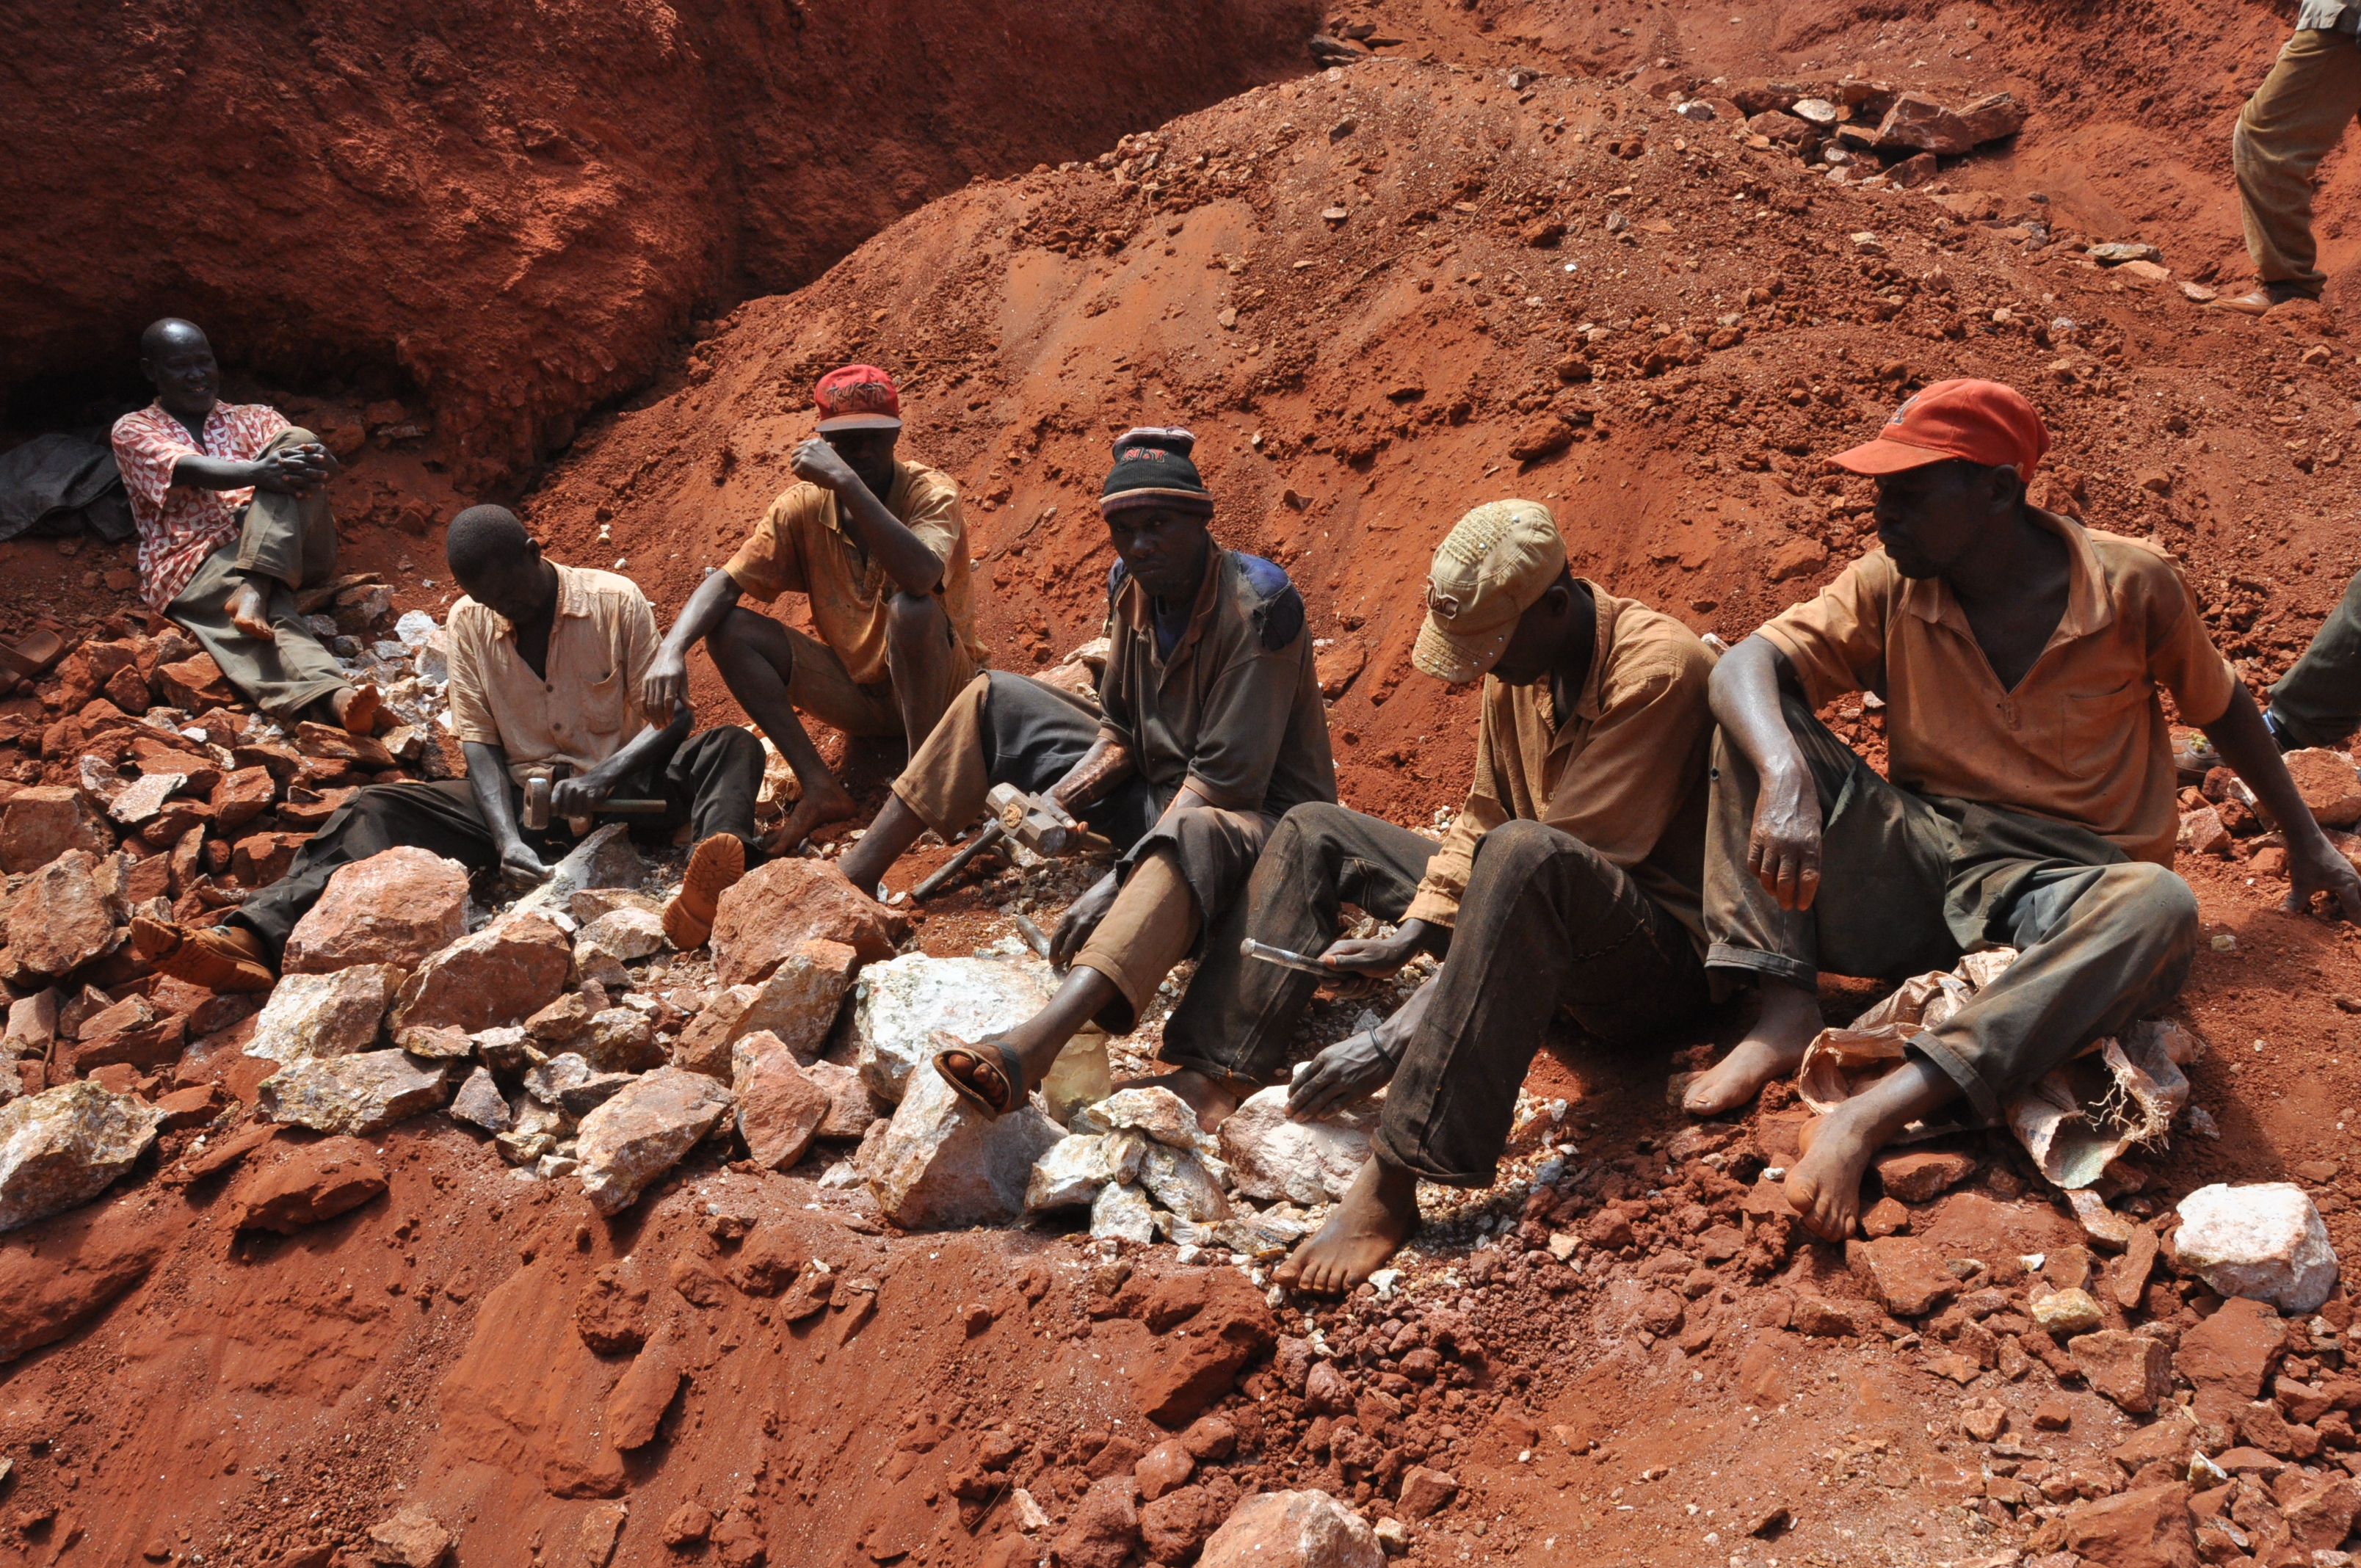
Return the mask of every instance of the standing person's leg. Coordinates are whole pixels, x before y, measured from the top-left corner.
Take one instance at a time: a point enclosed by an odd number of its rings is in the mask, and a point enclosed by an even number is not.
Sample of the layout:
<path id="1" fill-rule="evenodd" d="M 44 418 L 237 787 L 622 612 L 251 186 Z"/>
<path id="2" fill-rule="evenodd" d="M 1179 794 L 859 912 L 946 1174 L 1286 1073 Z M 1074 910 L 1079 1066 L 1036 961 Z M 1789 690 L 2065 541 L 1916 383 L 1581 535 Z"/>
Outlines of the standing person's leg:
<path id="1" fill-rule="evenodd" d="M 338 808 L 298 851 L 285 876 L 254 894 L 219 926 L 185 931 L 141 920 L 132 932 L 137 948 L 166 973 L 218 990 L 265 989 L 280 967 L 289 934 L 314 905 L 336 869 L 399 846 L 417 847 L 478 870 L 498 861 L 491 836 L 475 805 L 471 785 L 465 780 L 412 783 L 364 787 Z"/>
<path id="2" fill-rule="evenodd" d="M 733 697 L 785 759 L 801 786 L 801 797 L 766 847 L 775 854 L 792 853 L 817 828 L 854 816 L 855 802 L 820 756 L 801 718 L 798 709 L 852 735 L 899 733 L 899 714 L 851 681 L 840 658 L 826 644 L 743 606 L 732 609 L 705 641 L 708 652 Z"/>
<path id="3" fill-rule="evenodd" d="M 939 597 L 900 593 L 890 600 L 887 647 L 889 680 L 909 755 L 915 755 L 935 729 L 954 697 L 970 683 L 977 672 Z"/>
<path id="4" fill-rule="evenodd" d="M 663 918 L 666 938 L 677 950 L 691 950 L 708 940 L 719 896 L 741 878 L 757 853 L 754 807 L 763 769 L 761 743 L 744 728 L 728 725 L 707 730 L 684 741 L 667 761 L 659 778 L 667 810 L 656 831 L 666 834 L 685 820 L 691 825 L 694 845 L 679 890 L 666 906 Z"/>
<path id="5" fill-rule="evenodd" d="M 1283 1070 L 1293 1028 L 1320 982 L 1317 977 L 1240 955 L 1241 938 L 1316 957 L 1334 939 L 1339 905 L 1349 902 L 1382 920 L 1400 921 L 1439 845 L 1435 840 L 1341 806 L 1309 802 L 1290 809 L 1265 845 L 1247 883 L 1246 894 L 1217 916 L 1189 988 L 1166 1024 L 1159 1058 L 1184 1071 L 1251 1085 L 1275 1081 Z"/>
<path id="6" fill-rule="evenodd" d="M 2112 1034 L 2177 995 L 2193 958 L 2201 923 L 2194 895 L 2181 879 L 2164 867 L 2140 861 L 2092 866 L 2051 862 L 2029 871 L 1997 921 L 2020 956 L 1956 1013 L 1912 1039 L 1905 1068 L 1842 1103 L 1817 1124 L 1786 1185 L 1789 1201 L 1821 1236 L 1839 1240 L 1850 1233 L 1859 1206 L 1860 1183 L 1871 1157 L 1909 1122 L 1962 1096 L 1987 1124 L 2001 1121 L 2005 1102 L 2101 1035 Z"/>
<path id="7" fill-rule="evenodd" d="M 1555 1010 L 1567 1007 L 1585 1027 L 1619 1041 L 1641 1041 L 1701 1011 L 1710 1000 L 1706 971 L 1685 927 L 1641 891 L 1625 872 L 1578 839 L 1538 823 L 1518 820 L 1492 830 L 1480 844 L 1433 1000 L 1407 1047 L 1385 1099 L 1370 1157 L 1327 1223 L 1274 1272 L 1280 1283 L 1323 1292 L 1349 1290 L 1390 1255 L 1417 1226 L 1417 1181 L 1480 1189 L 1493 1181 L 1525 1074 Z"/>
<path id="8" fill-rule="evenodd" d="M 2299 661 L 2270 688 L 2268 718 L 2287 737 L 2280 744 L 2306 747 L 2335 745 L 2361 727 L 2361 575 L 2351 580 L 2339 604 L 2326 617 Z"/>
<path id="9" fill-rule="evenodd" d="M 1793 1071 L 1822 1023 L 1815 992 L 1822 962 L 1840 973 L 1877 976 L 1950 966 L 1959 952 L 1942 916 L 1949 867 L 1950 828 L 1926 803 L 1889 784 L 1817 720 L 1801 696 L 1791 691 L 1783 696 L 1783 716 L 1815 779 L 1823 818 L 1821 877 L 1809 910 L 1784 910 L 1747 865 L 1759 779 L 1741 751 L 1717 734 L 1709 802 L 1704 913 L 1709 938 L 1708 967 L 1755 976 L 1761 999 L 1759 1016 L 1732 1052 L 1689 1084 L 1683 1105 L 1691 1115 L 1719 1115 L 1747 1104 L 1771 1079 Z"/>
<path id="10" fill-rule="evenodd" d="M 2257 294 L 2224 303 L 2233 309 L 2250 310 L 2299 295 L 2317 298 L 2326 280 L 2316 265 L 2317 248 L 2312 227 L 2313 174 L 2361 109 L 2361 52 L 2352 37 L 2323 30 L 2303 30 L 2292 35 L 2264 81 L 2241 111 L 2234 131 L 2233 159 L 2248 249 L 2261 287 Z"/>

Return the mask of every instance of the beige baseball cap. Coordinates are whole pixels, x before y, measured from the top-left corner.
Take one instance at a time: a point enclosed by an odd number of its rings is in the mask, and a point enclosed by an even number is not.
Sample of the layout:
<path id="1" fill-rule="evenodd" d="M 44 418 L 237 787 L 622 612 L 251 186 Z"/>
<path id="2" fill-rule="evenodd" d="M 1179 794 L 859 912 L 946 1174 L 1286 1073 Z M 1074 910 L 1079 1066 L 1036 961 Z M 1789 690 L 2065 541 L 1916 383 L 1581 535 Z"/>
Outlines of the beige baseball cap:
<path id="1" fill-rule="evenodd" d="M 1559 579 L 1566 565 L 1565 545 L 1550 511 L 1539 503 L 1513 499 L 1477 506 L 1460 519 L 1434 554 L 1426 594 L 1427 614 L 1412 652 L 1412 663 L 1422 672 L 1454 685 L 1475 682 L 1493 667 L 1514 632 L 1519 618 Z"/>

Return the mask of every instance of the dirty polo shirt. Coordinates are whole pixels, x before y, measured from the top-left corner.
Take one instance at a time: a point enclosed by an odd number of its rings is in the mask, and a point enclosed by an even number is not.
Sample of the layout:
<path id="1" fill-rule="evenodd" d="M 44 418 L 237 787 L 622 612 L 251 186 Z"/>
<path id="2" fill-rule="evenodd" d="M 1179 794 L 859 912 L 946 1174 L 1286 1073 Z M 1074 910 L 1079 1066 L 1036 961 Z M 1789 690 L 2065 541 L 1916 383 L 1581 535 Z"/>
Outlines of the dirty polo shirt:
<path id="1" fill-rule="evenodd" d="M 1299 803 L 1336 800 L 1325 718 L 1301 598 L 1279 567 L 1256 557 L 1221 550 L 1199 591 L 1187 624 L 1167 655 L 1159 652 L 1150 596 L 1118 565 L 1110 577 L 1109 659 L 1101 677 L 1102 736 L 1125 745 L 1160 804 L 1168 802 L 1186 784 L 1215 807 L 1277 817 Z"/>
<path id="2" fill-rule="evenodd" d="M 560 587 L 546 662 L 547 678 L 537 675 L 518 652 L 512 623 L 471 598 L 458 599 L 448 615 L 448 693 L 453 732 L 458 740 L 502 747 L 513 778 L 522 784 L 535 766 L 565 761 L 581 773 L 611 756 L 648 723 L 640 695 L 643 677 L 659 643 L 652 609 L 635 582 L 605 571 L 556 565 Z"/>
<path id="3" fill-rule="evenodd" d="M 2170 866 L 2178 825 L 2175 769 L 2159 692 L 2170 692 L 2183 722 L 2206 726 L 2224 714 L 2236 688 L 2236 675 L 2210 641 L 2198 607 L 2174 564 L 2155 548 L 2030 508 L 2033 520 L 2068 543 L 2070 577 L 2068 606 L 2048 642 L 2015 690 L 2002 688 L 1954 595 L 1940 579 L 1906 580 L 1882 549 L 1860 559 L 1816 598 L 1787 609 L 1759 630 L 1787 656 L 1816 708 L 1854 689 L 1873 692 L 1885 701 L 1890 779 L 1922 795 L 1982 803 L 2079 826 L 2107 839 L 2133 859 Z"/>
<path id="4" fill-rule="evenodd" d="M 1633 599 L 1620 598 L 1589 583 L 1596 605 L 1596 642 L 1588 673 L 1565 721 L 1560 725 L 1549 681 L 1521 686 L 1485 677 L 1474 778 L 1466 803 L 1430 864 L 1404 918 L 1454 926 L 1478 845 L 1486 834 L 1511 819 L 1536 820 L 1576 838 L 1631 875 L 1642 891 L 1684 925 L 1703 951 L 1702 894 L 1709 754 L 1715 725 L 1707 696 L 1715 656 L 1686 625 Z"/>
<path id="5" fill-rule="evenodd" d="M 767 604 L 783 593 L 805 594 L 818 636 L 840 658 L 852 683 L 867 686 L 885 682 L 890 600 L 898 588 L 884 566 L 855 542 L 834 493 L 810 482 L 798 482 L 778 496 L 726 569 L 742 591 Z M 957 487 L 950 476 L 916 463 L 898 461 L 884 505 L 942 562 L 942 576 L 936 589 L 958 640 L 978 668 L 989 667 L 989 652 L 974 630 L 970 565 Z"/>

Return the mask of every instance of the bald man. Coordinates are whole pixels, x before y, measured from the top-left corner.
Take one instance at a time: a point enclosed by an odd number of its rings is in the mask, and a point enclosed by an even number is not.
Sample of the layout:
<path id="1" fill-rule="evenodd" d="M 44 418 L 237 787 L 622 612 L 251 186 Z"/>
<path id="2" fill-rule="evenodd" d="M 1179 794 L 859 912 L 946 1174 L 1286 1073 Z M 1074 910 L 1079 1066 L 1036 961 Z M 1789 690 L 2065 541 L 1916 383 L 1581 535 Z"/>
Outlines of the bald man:
<path id="1" fill-rule="evenodd" d="M 514 884 L 539 883 L 571 844 L 567 818 L 589 818 L 611 797 L 661 800 L 663 812 L 631 817 L 635 837 L 666 842 L 685 821 L 697 839 L 680 891 L 664 914 L 664 933 L 678 949 L 706 941 L 719 894 L 741 876 L 755 841 L 753 808 L 763 763 L 759 741 L 744 728 L 725 725 L 691 737 L 693 714 L 684 703 L 661 715 L 643 710 L 637 694 L 658 640 L 652 609 L 635 583 L 615 574 L 552 564 L 510 511 L 478 505 L 453 520 L 445 546 L 453 576 L 467 593 L 449 613 L 451 718 L 467 763 L 466 780 L 365 787 L 334 813 L 298 854 L 285 877 L 251 896 L 219 926 L 190 929 L 136 918 L 133 948 L 164 973 L 220 992 L 258 992 L 274 984 L 287 938 L 338 868 L 398 846 L 417 846 L 480 871 L 499 867 Z M 523 828 L 519 806 L 523 785 L 536 776 L 555 779 L 547 830 Z"/>
<path id="2" fill-rule="evenodd" d="M 285 725 L 309 719 L 340 724 L 354 733 L 369 733 L 380 705 L 374 686 L 352 684 L 296 609 L 297 591 L 331 581 L 336 571 L 336 534 L 324 486 L 339 466 L 316 438 L 266 405 L 236 405 L 219 400 L 219 369 L 204 333 L 186 320 L 164 317 L 142 334 L 140 370 L 157 389 L 154 402 L 116 421 L 111 440 L 137 528 L 142 595 L 148 605 L 192 634 L 241 696 Z"/>

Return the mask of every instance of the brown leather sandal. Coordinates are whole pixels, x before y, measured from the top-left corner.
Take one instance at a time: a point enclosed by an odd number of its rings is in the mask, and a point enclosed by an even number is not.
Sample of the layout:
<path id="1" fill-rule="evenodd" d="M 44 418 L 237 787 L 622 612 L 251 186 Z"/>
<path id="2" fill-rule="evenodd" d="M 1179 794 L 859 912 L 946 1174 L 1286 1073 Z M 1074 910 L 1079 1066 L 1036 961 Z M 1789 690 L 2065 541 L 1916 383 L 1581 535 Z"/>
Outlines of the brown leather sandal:
<path id="1" fill-rule="evenodd" d="M 938 1030 L 931 1036 L 939 1047 L 932 1059 L 933 1068 L 960 1097 L 989 1118 L 996 1119 L 1024 1103 L 1028 1091 L 1021 1060 L 1014 1050 L 994 1039 L 972 1044 L 947 1031 Z"/>

